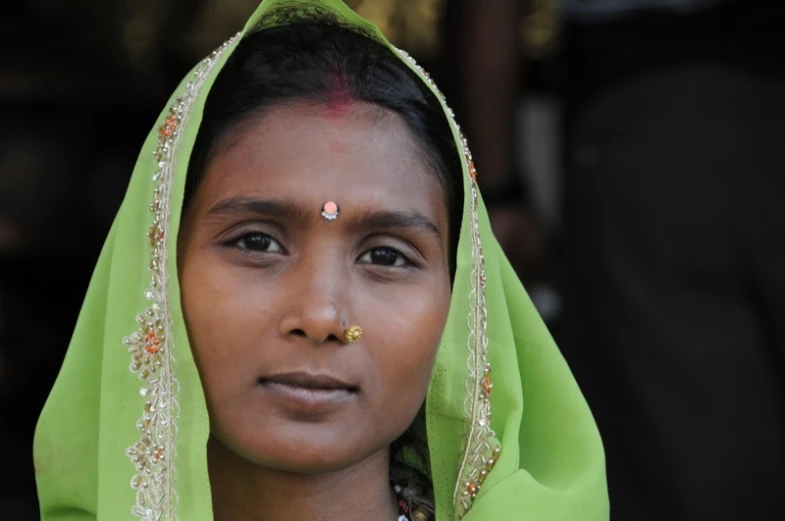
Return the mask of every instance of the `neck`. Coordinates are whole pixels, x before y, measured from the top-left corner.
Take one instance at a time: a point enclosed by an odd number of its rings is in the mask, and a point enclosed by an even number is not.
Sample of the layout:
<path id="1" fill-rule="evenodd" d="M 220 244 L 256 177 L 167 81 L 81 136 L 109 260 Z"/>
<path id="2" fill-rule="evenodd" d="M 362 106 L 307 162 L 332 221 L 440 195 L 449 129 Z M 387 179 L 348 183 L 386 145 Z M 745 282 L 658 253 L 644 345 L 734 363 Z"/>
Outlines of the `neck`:
<path id="1" fill-rule="evenodd" d="M 268 521 L 284 519 L 291 521 L 333 520 L 360 521 L 398 520 L 397 502 L 389 483 L 389 454 L 387 450 L 373 455 L 353 467 L 334 472 L 318 474 L 307 474 L 276 470 L 257 465 L 237 455 L 220 442 L 211 437 L 208 443 L 208 462 L 215 521 Z"/>

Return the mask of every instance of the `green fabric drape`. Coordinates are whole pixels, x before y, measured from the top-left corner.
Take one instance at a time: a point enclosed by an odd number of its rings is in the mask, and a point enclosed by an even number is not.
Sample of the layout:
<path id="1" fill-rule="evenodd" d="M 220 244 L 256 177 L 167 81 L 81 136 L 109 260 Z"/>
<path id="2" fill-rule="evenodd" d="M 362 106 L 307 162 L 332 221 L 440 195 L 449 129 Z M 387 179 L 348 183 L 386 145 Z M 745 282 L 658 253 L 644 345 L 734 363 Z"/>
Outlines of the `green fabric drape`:
<path id="1" fill-rule="evenodd" d="M 208 521 L 213 519 L 206 455 L 209 424 L 206 404 L 185 329 L 176 270 L 176 245 L 187 165 L 208 91 L 237 41 L 261 23 L 282 24 L 323 11 L 372 35 L 389 46 L 383 35 L 338 0 L 264 0 L 240 34 L 195 68 L 178 88 L 143 146 L 124 200 L 99 259 L 63 366 L 39 421 L 33 450 L 43 521 L 126 520 Z M 593 418 L 565 362 L 491 232 L 488 217 L 476 187 L 474 167 L 446 104 L 458 149 L 464 153 L 464 209 L 451 305 L 426 400 L 426 423 L 438 521 L 453 520 L 465 513 L 465 520 L 604 521 L 609 515 L 602 444 Z M 488 398 L 484 370 L 486 362 L 492 367 L 493 390 Z M 423 72 L 402 52 L 400 57 L 434 88 Z M 478 486 L 475 500 L 465 494 L 467 486 Z M 492 466 L 484 482 L 478 476 Z M 485 424 L 492 406 L 492 425 Z"/>

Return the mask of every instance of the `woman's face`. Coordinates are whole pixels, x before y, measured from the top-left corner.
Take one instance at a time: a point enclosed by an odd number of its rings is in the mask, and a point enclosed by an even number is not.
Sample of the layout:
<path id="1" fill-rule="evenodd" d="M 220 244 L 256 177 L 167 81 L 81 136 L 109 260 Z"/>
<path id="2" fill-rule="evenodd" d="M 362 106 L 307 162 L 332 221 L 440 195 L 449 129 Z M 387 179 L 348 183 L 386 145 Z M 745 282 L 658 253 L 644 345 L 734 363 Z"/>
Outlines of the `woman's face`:
<path id="1" fill-rule="evenodd" d="M 185 319 L 206 394 L 214 438 L 242 458 L 271 469 L 310 473 L 343 470 L 385 450 L 411 423 L 423 401 L 448 310 L 451 289 L 446 201 L 435 175 L 430 171 L 402 120 L 396 114 L 361 103 L 340 111 L 304 103 L 278 107 L 241 125 L 223 140 L 187 210 L 179 239 L 179 273 Z M 352 324 L 363 328 L 358 343 L 345 343 L 344 330 Z M 320 215 L 326 201 L 338 203 L 340 213 L 334 221 Z"/>

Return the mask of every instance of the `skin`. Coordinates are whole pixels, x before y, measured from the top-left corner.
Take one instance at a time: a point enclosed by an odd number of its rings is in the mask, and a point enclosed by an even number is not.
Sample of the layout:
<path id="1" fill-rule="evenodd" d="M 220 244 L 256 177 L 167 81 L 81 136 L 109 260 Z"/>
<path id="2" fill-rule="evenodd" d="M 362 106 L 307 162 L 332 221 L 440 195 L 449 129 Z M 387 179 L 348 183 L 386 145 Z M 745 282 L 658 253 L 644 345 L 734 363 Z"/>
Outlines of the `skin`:
<path id="1" fill-rule="evenodd" d="M 182 302 L 190 340 L 205 390 L 212 425 L 208 459 L 216 521 L 345 519 L 358 520 L 397 519 L 397 507 L 389 483 L 389 445 L 408 428 L 423 402 L 449 307 L 450 287 L 447 212 L 443 192 L 403 122 L 396 114 L 361 103 L 339 113 L 318 105 L 297 103 L 278 106 L 237 126 L 220 144 L 184 217 L 178 247 Z M 274 383 L 281 374 L 327 375 L 343 382 L 345 389 L 310 396 L 298 385 Z M 319 214 L 325 201 L 336 201 L 341 209 L 336 221 L 327 221 Z M 344 329 L 353 323 L 363 327 L 362 340 L 351 345 L 344 341 Z"/>

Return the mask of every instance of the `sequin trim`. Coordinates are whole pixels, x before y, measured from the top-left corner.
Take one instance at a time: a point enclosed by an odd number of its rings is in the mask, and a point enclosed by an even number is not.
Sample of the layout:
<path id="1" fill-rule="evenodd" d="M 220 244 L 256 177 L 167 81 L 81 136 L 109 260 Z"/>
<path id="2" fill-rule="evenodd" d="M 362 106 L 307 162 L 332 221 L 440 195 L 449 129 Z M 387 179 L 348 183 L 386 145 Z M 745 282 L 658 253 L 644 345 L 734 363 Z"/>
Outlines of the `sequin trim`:
<path id="1" fill-rule="evenodd" d="M 167 250 L 169 242 L 170 193 L 176 153 L 182 128 L 201 87 L 221 55 L 237 39 L 236 35 L 202 61 L 194 71 L 194 78 L 186 86 L 185 93 L 176 99 L 158 130 L 158 144 L 153 156 L 157 164 L 153 179 L 155 187 L 150 207 L 153 217 L 147 236 L 151 254 L 150 269 L 150 284 L 144 295 L 150 303 L 146 310 L 137 316 L 138 330 L 123 340 L 131 354 L 131 372 L 136 374 L 144 383 L 139 393 L 145 398 L 143 413 L 136 425 L 141 435 L 137 442 L 125 451 L 136 469 L 130 485 L 136 494 L 136 500 L 131 510 L 132 515 L 143 521 L 175 521 L 178 500 L 175 490 L 176 475 L 174 461 L 179 408 L 177 398 L 178 386 L 172 353 L 175 347 L 172 340 L 168 298 Z"/>
<path id="2" fill-rule="evenodd" d="M 469 332 L 467 344 L 469 355 L 467 360 L 468 374 L 465 385 L 466 393 L 464 408 L 466 430 L 460 457 L 458 476 L 453 496 L 455 514 L 458 519 L 462 518 L 469 510 L 488 474 L 498 460 L 501 450 L 501 446 L 491 426 L 491 394 L 492 388 L 491 367 L 487 359 L 488 342 L 487 335 L 487 311 L 485 297 L 486 274 L 484 268 L 484 258 L 479 228 L 478 207 L 479 190 L 477 184 L 477 171 L 466 139 L 462 134 L 453 112 L 446 104 L 445 98 L 427 72 L 405 51 L 395 48 L 396 52 L 415 69 L 442 101 L 451 123 L 460 136 L 471 188 L 471 231 L 473 266 L 470 277 L 469 315 L 467 321 Z"/>

